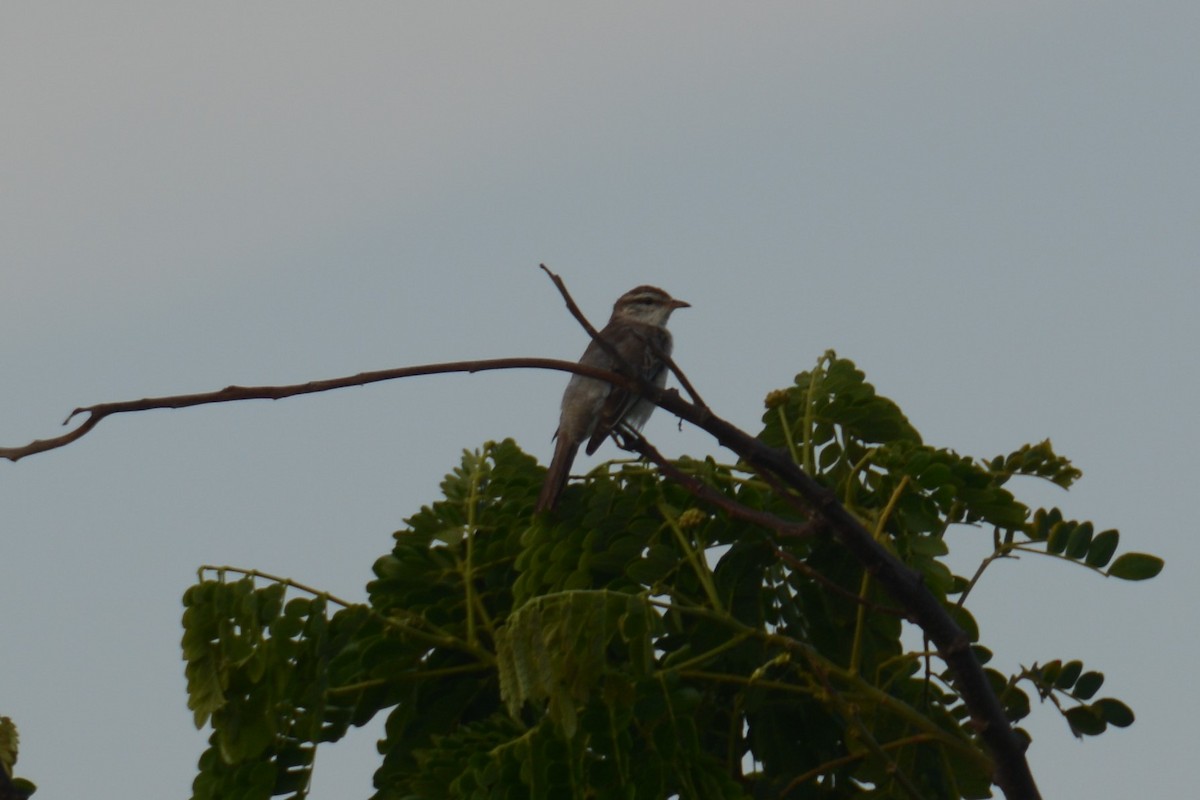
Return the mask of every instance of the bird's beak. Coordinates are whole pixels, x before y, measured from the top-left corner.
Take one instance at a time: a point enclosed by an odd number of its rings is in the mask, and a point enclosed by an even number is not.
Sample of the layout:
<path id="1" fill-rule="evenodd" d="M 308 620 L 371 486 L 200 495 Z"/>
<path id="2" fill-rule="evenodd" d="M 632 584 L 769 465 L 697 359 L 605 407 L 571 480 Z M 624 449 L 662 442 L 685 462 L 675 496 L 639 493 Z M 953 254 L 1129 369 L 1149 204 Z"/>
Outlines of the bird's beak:
<path id="1" fill-rule="evenodd" d="M 670 300 L 670 305 L 672 309 L 686 308 L 691 307 L 690 303 L 681 300 L 675 299 Z"/>

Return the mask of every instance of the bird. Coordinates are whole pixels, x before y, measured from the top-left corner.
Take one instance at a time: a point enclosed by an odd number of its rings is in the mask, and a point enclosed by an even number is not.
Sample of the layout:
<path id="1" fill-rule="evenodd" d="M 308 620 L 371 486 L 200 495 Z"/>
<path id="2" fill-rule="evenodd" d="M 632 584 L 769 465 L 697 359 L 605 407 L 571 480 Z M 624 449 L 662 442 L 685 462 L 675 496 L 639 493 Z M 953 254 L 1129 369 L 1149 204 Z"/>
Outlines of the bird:
<path id="1" fill-rule="evenodd" d="M 608 436 L 621 427 L 641 428 L 655 407 L 653 403 L 625 389 L 603 381 L 574 374 L 563 393 L 555 450 L 535 508 L 535 513 L 553 510 L 567 481 L 571 467 L 581 444 L 587 439 L 586 452 L 590 456 Z M 660 288 L 643 284 L 625 293 L 615 302 L 610 320 L 598 335 L 620 355 L 621 363 L 595 340 L 590 342 L 579 360 L 580 364 L 617 372 L 632 370 L 641 378 L 661 388 L 665 386 L 668 370 L 662 356 L 670 356 L 673 340 L 665 325 L 674 310 L 690 307 L 689 303 L 674 298 Z"/>

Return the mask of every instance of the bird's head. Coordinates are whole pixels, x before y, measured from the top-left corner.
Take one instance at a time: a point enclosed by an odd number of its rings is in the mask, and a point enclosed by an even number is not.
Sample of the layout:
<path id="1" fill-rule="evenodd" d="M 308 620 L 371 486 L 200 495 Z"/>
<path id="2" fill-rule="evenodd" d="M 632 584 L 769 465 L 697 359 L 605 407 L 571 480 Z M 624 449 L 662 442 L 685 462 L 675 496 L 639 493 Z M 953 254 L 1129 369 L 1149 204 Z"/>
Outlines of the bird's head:
<path id="1" fill-rule="evenodd" d="M 674 309 L 690 307 L 690 303 L 672 298 L 668 293 L 657 287 L 643 285 L 630 290 L 620 297 L 614 305 L 612 319 L 623 319 L 660 327 L 665 325 Z"/>

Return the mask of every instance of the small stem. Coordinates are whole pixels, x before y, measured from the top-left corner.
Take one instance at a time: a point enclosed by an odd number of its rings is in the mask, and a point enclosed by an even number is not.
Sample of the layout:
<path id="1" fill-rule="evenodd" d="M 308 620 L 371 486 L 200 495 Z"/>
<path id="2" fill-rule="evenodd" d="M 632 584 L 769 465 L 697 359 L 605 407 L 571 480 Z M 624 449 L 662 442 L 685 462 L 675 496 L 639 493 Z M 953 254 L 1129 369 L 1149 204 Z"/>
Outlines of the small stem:
<path id="1" fill-rule="evenodd" d="M 811 665 L 818 665 L 825 676 L 845 683 L 853 692 L 861 695 L 865 700 L 889 711 L 917 730 L 925 732 L 945 747 L 963 756 L 990 774 L 996 765 L 986 753 L 978 749 L 964 736 L 955 736 L 953 732 L 944 730 L 926 716 L 909 705 L 867 682 L 860 676 L 831 662 L 810 645 L 783 635 L 772 633 L 748 626 L 729 616 L 720 614 L 702 606 L 686 606 L 648 598 L 647 603 L 653 606 L 698 616 L 728 627 L 744 635 L 798 654 Z"/>
<path id="2" fill-rule="evenodd" d="M 802 469 L 811 476 L 816 474 L 813 439 L 813 428 L 815 413 L 816 396 L 823 374 L 822 360 L 818 361 L 811 374 L 808 388 L 805 398 L 805 408 L 803 426 L 803 460 Z"/>
<path id="3" fill-rule="evenodd" d="M 785 404 L 781 402 L 777 409 L 777 411 L 786 446 L 793 461 L 797 464 L 802 464 L 802 455 L 797 450 L 793 430 L 790 425 L 787 417 Z"/>
<path id="4" fill-rule="evenodd" d="M 846 481 L 845 491 L 843 496 L 845 505 L 851 505 L 852 498 L 851 494 L 854 476 L 871 462 L 877 452 L 877 448 L 870 448 L 851 468 Z"/>
<path id="5" fill-rule="evenodd" d="M 702 546 L 699 550 L 692 546 L 678 524 L 678 519 L 670 515 L 664 504 L 660 503 L 659 508 L 675 538 L 696 575 L 714 609 L 722 612 L 726 611 L 713 582 L 712 575 L 704 558 Z"/>
<path id="6" fill-rule="evenodd" d="M 829 680 L 828 675 L 816 661 L 809 656 L 810 668 L 824 687 L 829 701 L 835 707 L 842 718 L 850 722 L 868 751 L 884 764 L 886 773 L 906 791 L 912 798 L 921 798 L 920 793 L 905 774 L 901 772 L 898 766 L 885 752 L 875 738 L 870 729 L 862 720 L 855 705 L 847 702 Z"/>
<path id="7" fill-rule="evenodd" d="M 442 628 L 406 611 L 396 609 L 393 613 L 406 615 L 412 624 L 381 613 L 365 604 L 355 604 L 291 579 L 256 570 L 227 566 L 202 565 L 197 572 L 202 583 L 204 572 L 216 572 L 222 581 L 224 573 L 229 572 L 252 578 L 260 578 L 322 598 L 344 608 L 362 608 L 385 627 L 437 647 L 443 647 L 464 652 L 478 659 L 485 664 L 491 665 L 495 663 L 494 655 L 476 644 L 465 642 Z M 429 628 L 432 633 L 421 628 Z"/>
<path id="8" fill-rule="evenodd" d="M 786 796 L 789 792 L 821 775 L 843 766 L 847 766 L 863 759 L 869 754 L 865 750 L 825 762 L 796 777 L 785 787 L 780 796 Z M 878 745 L 880 750 L 885 751 L 898 749 L 911 745 L 936 741 L 936 737 L 928 734 L 915 734 Z"/>
<path id="9" fill-rule="evenodd" d="M 871 583 L 871 574 L 870 570 L 863 570 L 859 593 L 860 601 L 856 616 L 856 623 L 849 668 L 854 674 L 858 674 L 861 663 L 861 652 L 866 622 L 867 598 Z M 905 475 L 892 493 L 887 504 L 877 520 L 873 536 L 876 542 L 883 542 L 885 535 L 885 527 L 909 481 L 909 476 Z"/>
<path id="10" fill-rule="evenodd" d="M 337 696 L 350 694 L 369 689 L 383 687 L 401 681 L 407 681 L 433 679 L 481 671 L 491 669 L 487 664 L 476 663 L 416 672 L 391 673 L 388 677 L 367 680 L 328 689 L 325 693 L 330 696 Z"/>
<path id="11" fill-rule="evenodd" d="M 462 569 L 465 594 L 466 622 L 467 626 L 467 640 L 472 645 L 477 645 L 476 624 L 475 618 L 476 608 L 475 588 L 473 578 L 473 544 L 478 522 L 477 513 L 479 498 L 479 483 L 488 456 L 486 452 L 477 452 L 476 461 L 472 470 L 466 504 L 467 523 L 465 532 L 466 540 L 465 544 L 466 562 Z"/>
<path id="12" fill-rule="evenodd" d="M 739 634 L 727 640 L 723 643 L 699 655 L 695 656 L 677 664 L 673 664 L 665 669 L 670 670 L 682 671 L 689 669 L 692 665 L 703 663 L 714 658 L 724 652 L 734 648 L 751 638 L 745 634 Z"/>
<path id="13" fill-rule="evenodd" d="M 290 578 L 278 576 L 255 569 L 247 569 L 231 566 L 202 565 L 197 572 L 200 580 L 204 581 L 203 572 L 216 572 L 223 579 L 222 573 L 229 572 L 251 578 L 259 578 L 279 584 L 319 597 L 344 608 L 361 605 L 344 600 L 326 591 L 319 590 Z"/>
<path id="14" fill-rule="evenodd" d="M 812 696 L 814 693 L 813 689 L 807 689 L 798 685 L 769 679 L 757 679 L 741 675 L 709 672 L 701 670 L 678 671 L 680 677 L 724 683 L 731 683 L 746 686 L 753 686 L 807 696 Z"/>

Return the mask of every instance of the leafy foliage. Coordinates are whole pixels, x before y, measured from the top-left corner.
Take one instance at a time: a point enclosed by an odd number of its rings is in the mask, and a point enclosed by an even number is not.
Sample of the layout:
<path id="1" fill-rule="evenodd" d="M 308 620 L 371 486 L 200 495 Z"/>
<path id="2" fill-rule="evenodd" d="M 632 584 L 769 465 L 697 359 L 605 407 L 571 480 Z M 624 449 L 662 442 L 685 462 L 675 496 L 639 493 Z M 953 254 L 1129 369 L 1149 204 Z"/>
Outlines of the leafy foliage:
<path id="1" fill-rule="evenodd" d="M 370 627 L 370 615 L 364 608 L 349 608 L 329 619 L 324 597 L 297 597 L 285 602 L 285 585 L 277 581 L 257 589 L 251 577 L 227 582 L 225 572 L 219 570 L 216 580 L 204 580 L 185 592 L 183 649 L 191 708 L 198 728 L 210 720 L 213 728 L 209 749 L 200 758 L 200 773 L 192 786 L 194 798 L 261 797 L 280 795 L 301 799 L 306 794 L 316 743 L 341 738 L 353 719 L 355 708 L 328 690 L 337 673 L 334 656 L 343 656 Z"/>
<path id="2" fill-rule="evenodd" d="M 902 617 L 855 560 L 788 499 L 739 466 L 683 458 L 677 466 L 735 503 L 792 521 L 801 534 L 782 536 L 703 504 L 641 464 L 604 465 L 567 489 L 554 515 L 531 515 L 543 470 L 509 440 L 468 452 L 442 485 L 444 498 L 416 512 L 375 567 L 367 604 L 353 606 L 281 579 L 227 568 L 207 573 L 186 593 L 183 642 L 190 702 L 198 726 L 211 723 L 213 732 L 194 786 L 194 797 L 305 797 L 316 747 L 387 711 L 375 798 L 788 798 L 988 797 L 993 767 L 946 672 L 937 672 L 929 655 L 904 646 Z M 1116 554 L 1119 534 L 1064 519 L 1057 509 L 1031 511 L 1005 486 L 1014 475 L 1034 476 L 1068 488 L 1081 474 L 1046 441 L 983 461 L 927 445 L 893 402 L 878 395 L 852 363 L 829 353 L 788 388 L 769 395 L 761 439 L 788 451 L 915 571 L 971 635 L 981 662 L 991 659 L 964 601 L 992 561 L 1022 552 L 1062 559 L 1111 577 L 1138 580 L 1156 575 L 1163 563 L 1149 554 Z M 1095 699 L 1104 676 L 1076 661 L 1053 660 L 1009 675 L 987 670 L 1009 718 L 1016 723 L 1032 710 L 1024 685 L 1060 712 L 1077 736 L 1131 724 L 1134 714 L 1116 698 Z M 990 528 L 995 549 L 969 580 L 946 567 L 947 533 L 956 524 Z"/>
<path id="3" fill-rule="evenodd" d="M 0 716 L 0 800 L 23 800 L 36 792 L 36 786 L 28 780 L 13 777 L 13 771 L 18 755 L 19 735 L 15 724 L 8 716 Z"/>

